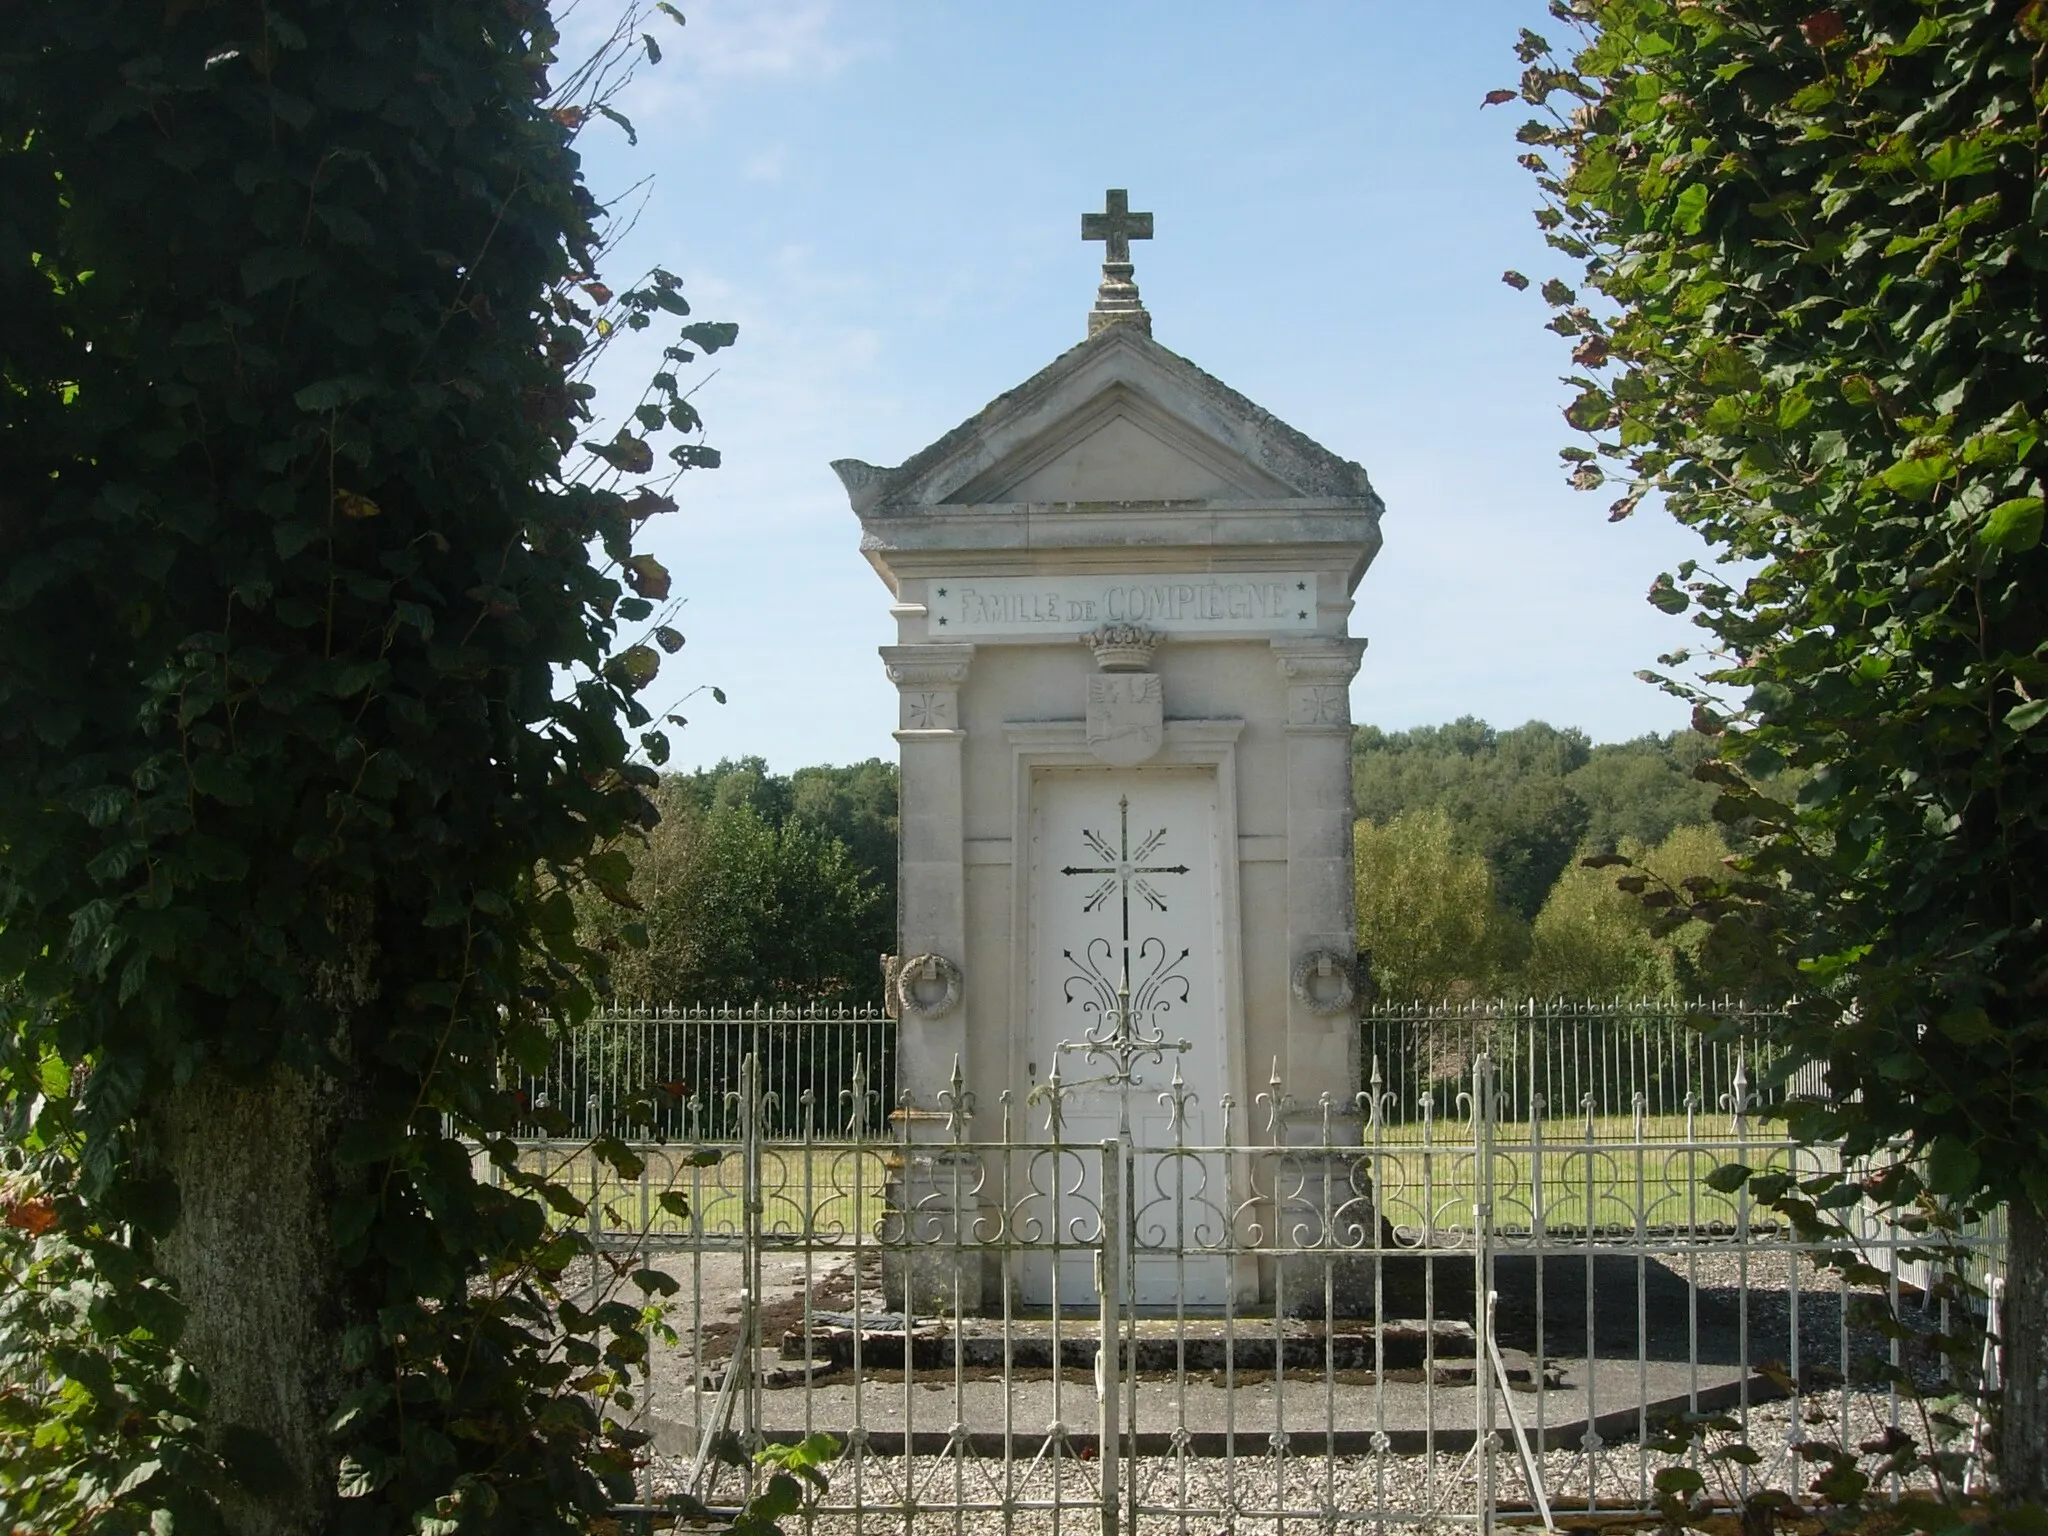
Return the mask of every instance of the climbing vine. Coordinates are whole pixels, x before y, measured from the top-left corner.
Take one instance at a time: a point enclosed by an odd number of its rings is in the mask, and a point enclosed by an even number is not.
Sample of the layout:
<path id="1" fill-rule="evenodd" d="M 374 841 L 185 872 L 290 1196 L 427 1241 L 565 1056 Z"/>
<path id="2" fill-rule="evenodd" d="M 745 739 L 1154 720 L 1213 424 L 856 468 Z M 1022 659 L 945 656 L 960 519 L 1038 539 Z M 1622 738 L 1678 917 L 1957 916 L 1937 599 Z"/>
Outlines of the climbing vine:
<path id="1" fill-rule="evenodd" d="M 654 814 L 645 793 L 667 741 L 641 696 L 677 646 L 667 571 L 633 544 L 643 520 L 673 510 L 669 479 L 717 463 L 682 381 L 688 363 L 733 341 L 733 327 L 698 321 L 665 271 L 614 294 L 597 273 L 608 227 L 573 148 L 585 123 L 613 117 L 625 46 L 659 58 L 634 6 L 599 62 L 564 73 L 547 6 L 529 0 L 266 0 L 266 4 L 29 1 L 0 30 L 0 731 L 0 1265 L 0 1525 L 42 1531 L 569 1531 L 630 1490 L 638 1439 L 619 1426 L 662 1276 L 609 1274 L 592 1253 L 579 1196 L 517 1165 L 505 1069 L 538 1064 L 558 1024 L 587 1014 L 604 960 L 577 944 L 572 896 L 588 888 L 628 901 L 623 855 L 596 849 Z M 588 363 L 608 337 L 674 325 L 663 368 L 625 423 L 599 430 Z M 597 1143 L 595 1158 L 637 1173 L 624 1146 Z"/>
<path id="2" fill-rule="evenodd" d="M 1830 1091 L 1798 1123 L 1855 1156 L 1898 1150 L 1898 1165 L 1870 1186 L 1778 1191 L 1826 1210 L 1930 1200 L 1953 1212 L 2008 1207 L 2006 1489 L 2048 1497 L 2048 806 L 2048 549 L 2043 548 L 2048 268 L 2048 9 L 2038 0 L 1554 0 L 1572 47 L 1523 33 L 1521 87 L 1490 96 L 1539 109 L 1518 135 L 1545 197 L 1536 217 L 1568 271 L 1539 285 L 1573 360 L 1567 420 L 1591 439 L 1564 451 L 1573 483 L 1591 490 L 1618 476 L 1617 519 L 1654 494 L 1731 564 L 1686 564 L 1652 584 L 1651 602 L 1700 626 L 1702 656 L 1668 655 L 1662 680 L 1723 745 L 1698 772 L 1721 788 L 1716 816 L 1754 828 L 1756 843 L 1732 875 L 1661 886 L 1638 871 L 1624 877 L 1667 930 L 1695 920 L 1767 957 L 1794 990 L 1788 1059 L 1825 1061 Z"/>

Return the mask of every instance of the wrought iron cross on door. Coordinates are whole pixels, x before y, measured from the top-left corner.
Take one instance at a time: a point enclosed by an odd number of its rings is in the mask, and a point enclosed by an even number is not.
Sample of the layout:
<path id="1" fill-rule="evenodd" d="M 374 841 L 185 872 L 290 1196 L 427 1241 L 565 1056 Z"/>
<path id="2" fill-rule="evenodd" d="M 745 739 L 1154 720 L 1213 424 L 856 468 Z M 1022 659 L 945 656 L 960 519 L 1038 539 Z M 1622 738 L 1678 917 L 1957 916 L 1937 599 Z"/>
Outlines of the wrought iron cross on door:
<path id="1" fill-rule="evenodd" d="M 1080 1053 L 1087 1062 L 1105 1061 L 1110 1069 L 1100 1082 L 1127 1090 L 1135 1081 L 1135 1067 L 1144 1059 L 1163 1063 L 1166 1051 L 1191 1051 L 1192 1041 L 1168 1039 L 1158 1017 L 1190 1001 L 1190 985 L 1181 968 L 1192 952 L 1185 947 L 1175 956 L 1159 936 L 1138 939 L 1135 960 L 1144 973 L 1133 986 L 1132 898 L 1135 893 L 1143 907 L 1162 913 L 1170 910 L 1166 898 L 1149 877 L 1189 874 L 1188 864 L 1151 863 L 1169 836 L 1165 826 L 1149 832 L 1132 848 L 1128 795 L 1119 798 L 1119 822 L 1115 846 L 1101 833 L 1083 828 L 1082 840 L 1102 863 L 1061 867 L 1061 876 L 1104 876 L 1082 900 L 1084 914 L 1104 910 L 1115 897 L 1119 921 L 1118 943 L 1102 938 L 1090 939 L 1079 957 L 1070 949 L 1061 953 L 1074 969 L 1064 984 L 1065 1000 L 1096 1016 L 1097 1023 L 1078 1041 L 1061 1041 L 1058 1050 Z M 1116 961 L 1117 979 L 1111 981 L 1108 965 Z"/>

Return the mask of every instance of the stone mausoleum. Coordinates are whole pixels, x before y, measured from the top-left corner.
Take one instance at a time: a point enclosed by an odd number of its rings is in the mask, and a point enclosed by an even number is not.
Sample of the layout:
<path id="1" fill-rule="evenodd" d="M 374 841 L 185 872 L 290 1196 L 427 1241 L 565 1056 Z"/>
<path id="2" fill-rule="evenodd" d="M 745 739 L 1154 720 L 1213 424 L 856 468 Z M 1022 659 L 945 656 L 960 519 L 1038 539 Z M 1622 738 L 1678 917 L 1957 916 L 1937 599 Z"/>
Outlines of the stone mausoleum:
<path id="1" fill-rule="evenodd" d="M 1153 221 L 1113 190 L 1082 232 L 1107 244 L 1102 280 L 1085 341 L 896 468 L 836 462 L 862 529 L 862 550 L 888 588 L 897 635 L 881 659 L 899 692 L 902 814 L 899 946 L 890 989 L 900 1008 L 898 1085 L 916 1107 L 935 1109 L 956 1065 L 982 1107 L 1012 1088 L 1018 1103 L 1055 1069 L 1077 1082 L 1076 1044 L 1133 1031 L 1176 1047 L 1137 1066 L 1131 1093 L 1078 1093 L 1068 1106 L 1066 1139 L 1114 1136 L 1123 1113 L 1139 1146 L 1169 1134 L 1157 1095 L 1177 1066 L 1187 1087 L 1187 1142 L 1217 1140 L 1222 1096 L 1248 1108 L 1276 1071 L 1303 1112 L 1301 1140 L 1323 1133 L 1315 1102 L 1327 1091 L 1347 1111 L 1359 1084 L 1348 691 L 1366 643 L 1349 632 L 1354 593 L 1379 547 L 1382 505 L 1362 468 L 1318 445 L 1155 340 L 1134 280 L 1128 241 L 1151 237 Z M 1086 1288 L 1088 1277 L 1047 1274 L 1020 1282 L 1027 1305 Z M 1196 1276 L 1193 1290 L 1244 1282 Z"/>

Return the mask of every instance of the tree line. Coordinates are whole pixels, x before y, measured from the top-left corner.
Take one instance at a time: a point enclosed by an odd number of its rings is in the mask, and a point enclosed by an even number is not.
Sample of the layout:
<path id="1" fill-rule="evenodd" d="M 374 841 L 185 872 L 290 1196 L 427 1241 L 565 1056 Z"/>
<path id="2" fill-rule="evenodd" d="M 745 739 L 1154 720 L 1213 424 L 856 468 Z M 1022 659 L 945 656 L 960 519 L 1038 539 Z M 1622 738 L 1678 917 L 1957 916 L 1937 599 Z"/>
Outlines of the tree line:
<path id="1" fill-rule="evenodd" d="M 1706 950 L 1704 927 L 1658 938 L 1637 898 L 1617 888 L 1616 875 L 1580 865 L 1588 854 L 1639 854 L 1672 883 L 1719 874 L 1741 836 L 1712 822 L 1713 788 L 1691 777 L 1694 765 L 1712 756 L 1711 742 L 1689 730 L 1597 745 L 1582 731 L 1535 721 L 1505 731 L 1471 717 L 1397 733 L 1361 725 L 1352 740 L 1361 946 L 1382 997 L 1432 1000 L 1525 991 L 1547 995 L 1676 997 L 1703 991 L 1742 991 L 1751 978 Z M 630 908 L 587 892 L 578 911 L 592 941 L 611 953 L 614 996 L 619 1003 L 685 1007 L 751 1003 L 875 1005 L 881 1001 L 880 953 L 893 948 L 897 889 L 898 770 L 883 759 L 776 774 L 757 756 L 664 776 L 652 793 L 660 824 L 620 843 L 632 865 Z"/>
<path id="2" fill-rule="evenodd" d="M 681 1007 L 733 1005 L 879 1005 L 881 998 L 880 954 L 893 948 L 896 922 L 898 777 L 896 766 L 876 758 L 844 767 L 819 765 L 775 775 L 761 758 L 750 757 L 691 772 L 666 774 L 649 795 L 661 819 L 652 829 L 619 840 L 632 866 L 627 905 L 590 890 L 576 896 L 578 917 L 589 942 L 609 955 L 612 999 L 619 1004 Z"/>
<path id="3" fill-rule="evenodd" d="M 1445 725 L 1392 733 L 1365 725 L 1355 730 L 1352 755 L 1359 940 L 1376 991 L 1384 999 L 1438 1001 L 1507 994 L 1681 999 L 1702 994 L 1757 994 L 1767 982 L 1728 945 L 1711 940 L 1706 924 L 1688 923 L 1666 933 L 1624 883 L 1635 877 L 1585 865 L 1588 857 L 1617 854 L 1644 864 L 1670 886 L 1726 876 L 1726 860 L 1743 846 L 1746 830 L 1714 821 L 1715 790 L 1692 771 L 1714 755 L 1711 740 L 1689 730 L 1596 745 L 1582 731 L 1535 721 L 1502 731 L 1470 716 Z"/>

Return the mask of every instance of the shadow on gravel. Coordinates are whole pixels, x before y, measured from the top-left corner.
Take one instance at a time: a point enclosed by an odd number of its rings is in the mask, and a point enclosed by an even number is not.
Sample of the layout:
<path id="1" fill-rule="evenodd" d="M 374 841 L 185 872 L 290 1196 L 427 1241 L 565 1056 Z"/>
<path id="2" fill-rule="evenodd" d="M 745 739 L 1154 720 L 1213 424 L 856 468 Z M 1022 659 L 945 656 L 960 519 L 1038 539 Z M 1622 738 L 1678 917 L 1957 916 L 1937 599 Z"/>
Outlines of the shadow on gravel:
<path id="1" fill-rule="evenodd" d="M 1683 1362 L 1693 1358 L 1692 1330 L 1696 1316 L 1699 1364 L 1741 1364 L 1739 1309 L 1727 1293 L 1702 1289 L 1696 1295 L 1683 1276 L 1657 1259 L 1618 1255 L 1544 1257 L 1503 1255 L 1495 1259 L 1495 1283 L 1499 1296 L 1496 1325 L 1501 1344 L 1549 1357 L 1585 1357 L 1590 1274 L 1594 1353 L 1633 1358 L 1641 1345 L 1646 1359 Z M 1752 1332 L 1750 1358 L 1758 1358 L 1758 1340 Z M 1538 1340 L 1539 1278 L 1541 1334 Z"/>

